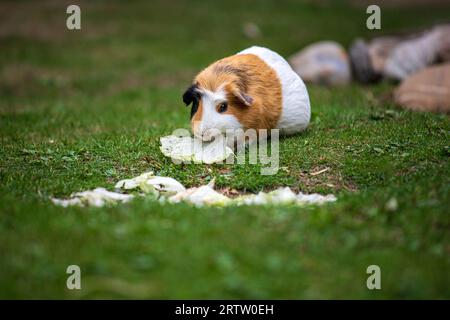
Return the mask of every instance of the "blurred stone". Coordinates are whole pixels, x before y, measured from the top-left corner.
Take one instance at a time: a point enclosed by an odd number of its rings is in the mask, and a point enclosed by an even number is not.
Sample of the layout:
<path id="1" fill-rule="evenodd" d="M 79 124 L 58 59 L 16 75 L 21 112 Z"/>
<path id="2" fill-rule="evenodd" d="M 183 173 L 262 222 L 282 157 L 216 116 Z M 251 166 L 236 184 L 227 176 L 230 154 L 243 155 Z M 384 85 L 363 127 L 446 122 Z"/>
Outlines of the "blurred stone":
<path id="1" fill-rule="evenodd" d="M 396 103 L 405 108 L 416 111 L 425 111 L 450 113 L 450 63 L 429 67 L 409 77 L 401 83 L 394 93 L 394 99 Z"/>
<path id="2" fill-rule="evenodd" d="M 439 38 L 438 32 L 430 32 L 416 39 L 405 41 L 394 48 L 386 61 L 384 68 L 384 73 L 386 77 L 396 80 L 401 80 L 406 78 L 410 75 L 422 69 L 436 61 L 436 55 Z"/>
<path id="3" fill-rule="evenodd" d="M 332 41 L 324 41 L 312 44 L 292 56 L 289 61 L 295 72 L 297 72 L 304 81 L 312 83 L 330 86 L 343 85 L 348 84 L 351 79 L 351 74 L 350 70 L 349 59 L 345 50 L 340 44 Z"/>
<path id="4" fill-rule="evenodd" d="M 439 62 L 445 62 L 450 61 L 450 24 L 449 24 L 437 27 L 438 31 L 440 34 L 439 45 L 437 54 L 437 58 Z"/>
<path id="5" fill-rule="evenodd" d="M 379 37 L 381 38 L 376 38 L 367 43 L 361 39 L 356 39 L 352 44 L 349 51 L 350 60 L 353 74 L 357 80 L 363 83 L 370 83 L 378 81 L 382 78 L 385 63 L 388 56 L 392 50 L 401 40 L 397 37 Z"/>
<path id="6" fill-rule="evenodd" d="M 351 66 L 353 74 L 356 80 L 363 83 L 369 83 L 377 81 L 381 77 L 375 71 L 372 65 L 371 59 L 369 55 L 369 51 L 367 43 L 363 39 L 358 39 L 353 42 L 350 48 L 349 53 Z"/>
<path id="7" fill-rule="evenodd" d="M 261 33 L 260 29 L 257 24 L 250 22 L 248 22 L 243 25 L 243 32 L 246 37 L 250 39 L 255 39 L 261 37 Z"/>
<path id="8" fill-rule="evenodd" d="M 445 61 L 450 61 L 450 25 L 439 25 L 419 32 L 389 36 L 378 37 L 368 41 L 357 39 L 351 45 L 349 51 L 350 61 L 354 78 L 363 83 L 371 83 L 386 78 L 397 80 L 402 80 L 414 73 L 430 65 Z"/>
<path id="9" fill-rule="evenodd" d="M 450 25 L 440 25 L 442 26 L 437 26 L 414 39 L 407 40 L 402 42 L 393 49 L 386 61 L 384 68 L 384 73 L 387 78 L 398 80 L 402 80 L 422 69 L 426 67 L 442 60 L 448 59 L 450 55 Z"/>

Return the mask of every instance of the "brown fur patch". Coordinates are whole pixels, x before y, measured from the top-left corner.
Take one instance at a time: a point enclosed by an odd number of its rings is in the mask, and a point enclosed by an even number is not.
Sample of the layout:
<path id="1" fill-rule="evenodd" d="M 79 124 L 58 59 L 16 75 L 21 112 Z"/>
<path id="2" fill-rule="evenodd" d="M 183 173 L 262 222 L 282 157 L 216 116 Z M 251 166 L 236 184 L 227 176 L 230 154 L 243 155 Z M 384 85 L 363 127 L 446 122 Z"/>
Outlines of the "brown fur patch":
<path id="1" fill-rule="evenodd" d="M 226 90 L 228 105 L 228 110 L 224 113 L 234 115 L 239 121 L 245 129 L 271 129 L 275 127 L 280 117 L 282 109 L 282 101 L 281 84 L 275 71 L 256 55 L 252 54 L 238 54 L 222 59 L 212 64 L 198 74 L 193 82 L 198 85 L 200 89 L 205 89 L 213 92 L 222 87 Z M 200 104 L 197 113 L 192 119 L 193 123 L 201 120 L 202 108 Z M 245 104 L 244 96 L 251 97 L 251 106 Z"/>
<path id="2" fill-rule="evenodd" d="M 202 100 L 200 99 L 198 103 L 198 108 L 196 112 L 193 116 L 191 120 L 192 130 L 193 132 L 197 132 L 198 131 L 196 127 L 199 125 L 202 118 L 203 110 L 202 104 Z"/>

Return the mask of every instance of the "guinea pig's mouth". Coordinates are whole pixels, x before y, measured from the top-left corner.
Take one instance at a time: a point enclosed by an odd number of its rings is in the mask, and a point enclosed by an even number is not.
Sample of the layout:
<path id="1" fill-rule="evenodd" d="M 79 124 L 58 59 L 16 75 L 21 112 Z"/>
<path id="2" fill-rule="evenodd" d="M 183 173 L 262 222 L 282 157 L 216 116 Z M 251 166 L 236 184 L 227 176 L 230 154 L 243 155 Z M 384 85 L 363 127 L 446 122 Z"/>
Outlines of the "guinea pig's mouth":
<path id="1" fill-rule="evenodd" d="M 207 142 L 209 142 L 215 139 L 217 137 L 215 136 L 204 134 L 202 134 L 194 133 L 194 137 L 200 140 Z"/>
<path id="2" fill-rule="evenodd" d="M 218 137 L 222 135 L 223 134 L 219 131 L 221 130 L 207 130 L 206 132 L 200 133 L 194 131 L 194 137 L 195 137 L 200 140 L 207 142 L 210 142 L 214 140 Z"/>

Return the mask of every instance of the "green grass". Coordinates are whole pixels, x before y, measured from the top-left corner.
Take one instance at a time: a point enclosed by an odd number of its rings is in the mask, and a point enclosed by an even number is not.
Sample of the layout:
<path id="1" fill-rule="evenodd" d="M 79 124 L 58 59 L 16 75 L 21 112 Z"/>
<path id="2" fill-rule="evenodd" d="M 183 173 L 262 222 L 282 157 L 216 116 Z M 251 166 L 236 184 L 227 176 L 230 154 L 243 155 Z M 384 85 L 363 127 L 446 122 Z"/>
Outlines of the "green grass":
<path id="1" fill-rule="evenodd" d="M 275 176 L 261 176 L 259 165 L 174 165 L 159 152 L 159 137 L 179 127 L 188 127 L 189 110 L 181 104 L 181 95 L 195 73 L 210 62 L 258 42 L 288 56 L 312 41 L 332 38 L 347 46 L 355 37 L 380 35 L 365 29 L 365 8 L 349 7 L 340 2 L 310 1 L 300 5 L 290 1 L 263 1 L 251 5 L 238 1 L 135 2 L 125 5 L 117 1 L 82 1 L 82 32 L 65 30 L 65 7 L 62 3 L 21 2 L 1 2 L 0 78 L 0 298 L 371 298 L 450 298 L 449 219 L 450 194 L 449 137 L 450 122 L 448 116 L 404 111 L 381 99 L 394 88 L 389 84 L 367 87 L 356 85 L 333 89 L 308 86 L 314 114 L 310 128 L 303 134 L 282 140 L 280 147 L 280 172 Z M 110 188 L 119 179 L 132 177 L 148 170 L 177 179 L 187 186 L 197 186 L 215 177 L 219 188 L 229 187 L 254 192 L 287 185 L 305 192 L 336 193 L 339 202 L 321 207 L 295 208 L 278 207 L 194 208 L 187 205 L 160 205 L 145 198 L 110 208 L 59 208 L 48 202 L 48 196 L 66 196 L 70 193 L 102 186 Z M 449 8 L 382 9 L 383 33 L 443 20 Z M 82 269 L 82 291 L 66 290 L 66 266 L 77 263 Z M 382 291 L 366 289 L 366 268 L 373 263 L 382 267 Z M 257 40 L 245 39 L 240 26 L 249 20 L 259 24 L 263 36 Z M 309 173 L 325 168 L 331 168 L 316 177 Z M 386 204 L 397 200 L 397 208 Z"/>

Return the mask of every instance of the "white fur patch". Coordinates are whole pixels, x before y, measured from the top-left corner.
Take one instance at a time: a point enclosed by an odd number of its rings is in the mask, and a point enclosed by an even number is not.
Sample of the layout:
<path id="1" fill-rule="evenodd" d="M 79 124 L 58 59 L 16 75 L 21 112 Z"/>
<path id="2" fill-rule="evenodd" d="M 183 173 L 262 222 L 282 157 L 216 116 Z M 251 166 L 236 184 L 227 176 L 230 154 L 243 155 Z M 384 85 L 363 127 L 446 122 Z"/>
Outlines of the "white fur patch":
<path id="1" fill-rule="evenodd" d="M 197 126 L 193 126 L 198 129 L 194 133 L 197 137 L 208 141 L 214 133 L 214 131 L 224 133 L 228 129 L 237 129 L 242 128 L 242 126 L 236 117 L 230 114 L 222 114 L 217 111 L 216 106 L 222 102 L 226 101 L 226 94 L 223 88 L 219 88 L 214 92 L 204 89 L 198 89 L 202 96 L 202 117 L 200 122 Z"/>
<path id="2" fill-rule="evenodd" d="M 279 78 L 281 84 L 282 94 L 282 113 L 276 128 L 280 129 L 282 134 L 293 134 L 302 131 L 308 126 L 310 119 L 310 103 L 308 93 L 304 83 L 297 73 L 294 72 L 286 60 L 277 53 L 269 49 L 257 46 L 253 46 L 238 53 L 239 54 L 253 54 L 259 57 L 271 67 L 275 71 Z"/>

